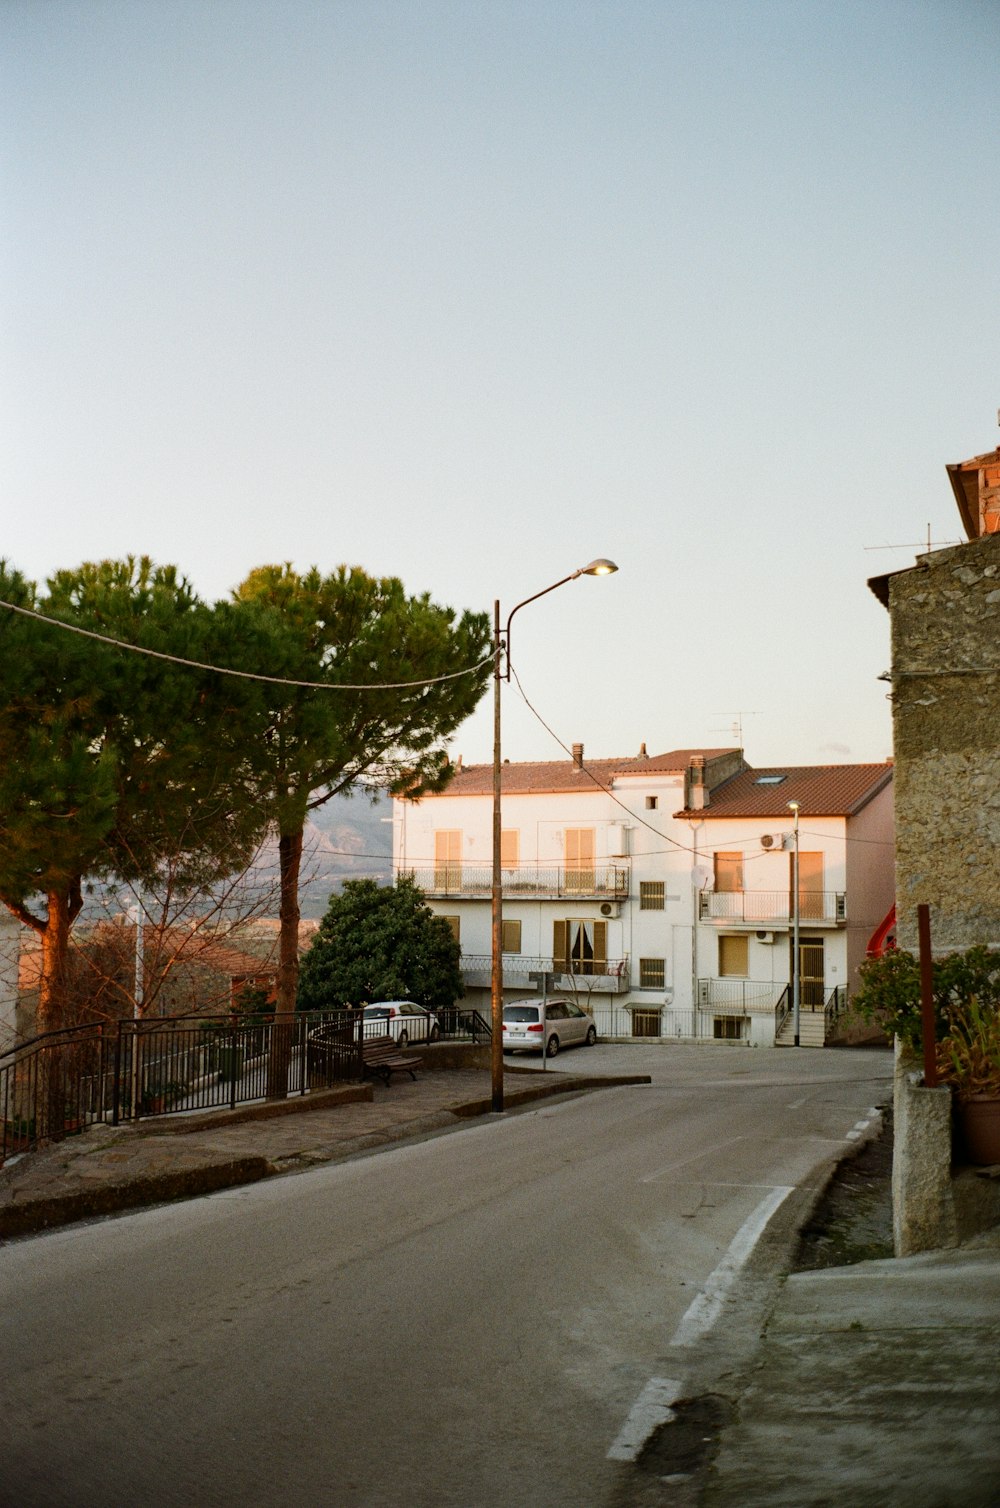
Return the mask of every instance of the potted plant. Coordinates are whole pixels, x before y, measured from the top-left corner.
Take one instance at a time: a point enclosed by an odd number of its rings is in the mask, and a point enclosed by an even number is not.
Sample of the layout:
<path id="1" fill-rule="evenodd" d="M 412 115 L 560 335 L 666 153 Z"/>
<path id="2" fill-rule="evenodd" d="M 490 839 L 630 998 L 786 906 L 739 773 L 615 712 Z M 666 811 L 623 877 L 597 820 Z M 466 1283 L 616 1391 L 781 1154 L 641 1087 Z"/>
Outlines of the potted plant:
<path id="1" fill-rule="evenodd" d="M 983 1001 L 973 995 L 967 999 L 954 1001 L 948 1010 L 948 1033 L 937 1045 L 937 1066 L 941 1080 L 952 1085 L 956 1106 L 956 1114 L 970 1161 L 979 1167 L 1000 1164 L 1000 1010 L 996 1001 Z"/>

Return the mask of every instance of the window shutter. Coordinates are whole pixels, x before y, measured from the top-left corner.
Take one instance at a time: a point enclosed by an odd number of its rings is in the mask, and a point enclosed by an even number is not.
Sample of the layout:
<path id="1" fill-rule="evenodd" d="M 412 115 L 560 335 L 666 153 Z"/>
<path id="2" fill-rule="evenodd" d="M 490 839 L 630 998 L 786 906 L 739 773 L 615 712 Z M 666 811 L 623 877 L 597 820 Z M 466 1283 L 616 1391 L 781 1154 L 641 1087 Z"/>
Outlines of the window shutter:
<path id="1" fill-rule="evenodd" d="M 569 966 L 568 951 L 569 947 L 568 934 L 568 921 L 561 919 L 556 919 L 553 923 L 553 957 L 554 969 L 559 972 L 568 972 Z"/>

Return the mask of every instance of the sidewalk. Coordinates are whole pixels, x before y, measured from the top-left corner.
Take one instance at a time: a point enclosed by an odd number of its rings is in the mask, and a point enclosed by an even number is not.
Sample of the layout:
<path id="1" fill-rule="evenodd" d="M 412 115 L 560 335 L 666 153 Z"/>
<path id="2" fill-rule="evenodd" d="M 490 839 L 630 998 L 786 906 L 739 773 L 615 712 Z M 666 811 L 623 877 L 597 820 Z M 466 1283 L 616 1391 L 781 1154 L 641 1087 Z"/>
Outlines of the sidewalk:
<path id="1" fill-rule="evenodd" d="M 735 1396 L 735 1421 L 723 1429 L 718 1456 L 707 1474 L 699 1501 L 703 1508 L 909 1508 L 992 1508 L 1000 1502 L 1000 1234 L 996 1229 L 958 1249 L 794 1274 L 783 1284 L 752 1365 Z"/>
<path id="2" fill-rule="evenodd" d="M 397 1073 L 389 1086 L 367 1083 L 228 1112 L 157 1118 L 113 1127 L 104 1123 L 40 1150 L 7 1160 L 0 1170 L 0 1239 L 27 1235 L 79 1220 L 213 1191 L 356 1156 L 395 1141 L 454 1127 L 459 1119 L 491 1113 L 490 1073 L 481 1068 L 418 1072 L 416 1081 Z M 504 1073 L 505 1108 L 512 1109 L 542 1097 L 649 1080 L 646 1075 L 593 1078 L 556 1069 L 541 1075 L 521 1070 Z"/>

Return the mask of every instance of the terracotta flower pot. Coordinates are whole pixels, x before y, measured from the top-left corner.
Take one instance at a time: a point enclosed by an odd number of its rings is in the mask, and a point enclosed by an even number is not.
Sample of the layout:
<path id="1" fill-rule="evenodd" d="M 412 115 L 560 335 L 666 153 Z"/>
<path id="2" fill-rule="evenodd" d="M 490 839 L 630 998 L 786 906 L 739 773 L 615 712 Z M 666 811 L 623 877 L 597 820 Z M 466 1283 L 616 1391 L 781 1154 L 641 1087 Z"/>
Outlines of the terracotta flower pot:
<path id="1" fill-rule="evenodd" d="M 1000 1163 L 1000 1097 L 994 1098 L 980 1096 L 960 1102 L 958 1108 L 959 1121 L 970 1162 L 977 1166 L 988 1166 Z"/>

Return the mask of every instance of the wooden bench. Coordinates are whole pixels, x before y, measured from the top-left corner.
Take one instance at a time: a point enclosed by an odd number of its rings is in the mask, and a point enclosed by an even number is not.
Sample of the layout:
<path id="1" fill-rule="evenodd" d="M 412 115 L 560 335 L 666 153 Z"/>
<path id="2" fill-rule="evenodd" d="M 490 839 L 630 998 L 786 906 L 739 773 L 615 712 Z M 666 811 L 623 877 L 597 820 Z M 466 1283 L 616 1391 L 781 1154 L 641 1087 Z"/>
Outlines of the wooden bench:
<path id="1" fill-rule="evenodd" d="M 422 1058 L 414 1056 L 408 1056 L 401 1052 L 397 1043 L 391 1035 L 363 1039 L 362 1044 L 362 1057 L 364 1074 L 378 1074 L 388 1086 L 393 1071 L 406 1071 L 410 1073 L 411 1078 L 415 1080 L 414 1068 L 422 1067 Z"/>

